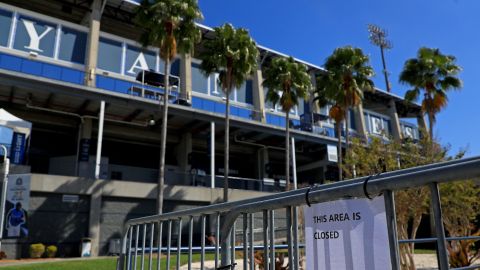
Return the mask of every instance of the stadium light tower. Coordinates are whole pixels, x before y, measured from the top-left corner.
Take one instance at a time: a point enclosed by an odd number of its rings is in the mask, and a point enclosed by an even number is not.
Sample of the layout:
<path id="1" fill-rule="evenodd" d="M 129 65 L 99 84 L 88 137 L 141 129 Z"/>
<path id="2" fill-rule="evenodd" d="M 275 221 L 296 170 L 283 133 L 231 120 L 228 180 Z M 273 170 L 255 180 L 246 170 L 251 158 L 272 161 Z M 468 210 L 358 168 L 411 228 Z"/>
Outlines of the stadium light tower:
<path id="1" fill-rule="evenodd" d="M 388 71 L 387 71 L 385 59 L 384 54 L 384 49 L 389 49 L 393 48 L 393 44 L 388 40 L 386 38 L 388 34 L 386 30 L 372 24 L 368 24 L 369 38 L 372 44 L 380 47 L 383 67 L 383 71 L 385 79 L 386 86 L 387 92 L 391 92 L 390 86 L 388 78 Z"/>

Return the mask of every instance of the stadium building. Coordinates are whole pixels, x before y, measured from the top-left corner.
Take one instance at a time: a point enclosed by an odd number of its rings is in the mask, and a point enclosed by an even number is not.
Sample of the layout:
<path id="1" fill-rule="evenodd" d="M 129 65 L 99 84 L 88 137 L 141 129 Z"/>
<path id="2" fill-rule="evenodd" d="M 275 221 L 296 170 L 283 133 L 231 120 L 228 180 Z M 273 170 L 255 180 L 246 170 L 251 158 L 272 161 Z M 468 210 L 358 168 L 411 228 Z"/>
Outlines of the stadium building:
<path id="1" fill-rule="evenodd" d="M 33 0 L 27 1 L 3 0 L 0 4 L 0 107 L 5 110 L 4 116 L 17 121 L 5 121 L 0 128 L 0 143 L 8 146 L 11 163 L 10 173 L 26 175 L 30 183 L 23 195 L 29 198 L 28 205 L 22 205 L 27 214 L 28 237 L 2 240 L 2 248 L 10 258 L 27 256 L 29 243 L 56 244 L 61 256 L 76 256 L 81 238 L 92 238 L 93 255 L 106 255 L 109 251 L 110 240 L 120 238 L 121 227 L 127 219 L 154 214 L 159 157 L 161 111 L 158 100 L 164 97 L 160 85 L 156 84 L 163 76 L 163 65 L 156 48 L 142 48 L 136 41 L 140 30 L 131 23 L 136 2 L 129 0 Z M 173 91 L 170 95 L 166 164 L 165 212 L 209 204 L 222 200 L 223 148 L 225 98 L 216 82 L 216 76 L 205 77 L 199 70 L 199 61 L 195 55 L 183 55 L 174 61 L 172 68 Z M 281 110 L 266 102 L 260 67 L 282 53 L 260 46 L 259 70 L 240 88 L 231 95 L 230 197 L 234 200 L 263 195 L 284 189 L 284 135 L 286 122 Z M 296 169 L 300 185 L 318 184 L 337 178 L 336 151 L 337 140 L 332 121 L 327 116 L 328 108 L 319 108 L 308 99 L 291 111 L 291 134 L 295 140 Z M 418 139 L 420 135 L 417 126 L 426 126 L 419 105 L 407 103 L 399 96 L 379 90 L 373 93 L 367 93 L 363 105 L 350 112 L 351 124 L 347 131 L 359 137 L 375 136 Z M 296 59 L 307 66 L 313 82 L 316 74 L 323 72 L 321 67 Z M 204 39 L 212 38 L 212 29 L 199 25 Z M 13 126 L 31 122 L 31 129 L 24 133 Z M 202 49 L 198 44 L 196 54 Z"/>

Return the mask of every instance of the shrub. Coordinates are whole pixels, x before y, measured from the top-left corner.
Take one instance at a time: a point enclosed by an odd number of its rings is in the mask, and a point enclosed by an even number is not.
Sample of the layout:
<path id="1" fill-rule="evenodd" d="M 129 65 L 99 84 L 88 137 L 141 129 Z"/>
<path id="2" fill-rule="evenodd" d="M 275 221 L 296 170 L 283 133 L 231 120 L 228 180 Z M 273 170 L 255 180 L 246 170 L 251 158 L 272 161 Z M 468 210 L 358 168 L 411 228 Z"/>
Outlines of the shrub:
<path id="1" fill-rule="evenodd" d="M 5 252 L 1 251 L 0 254 L 0 260 L 8 258 L 7 257 L 7 256 Z"/>
<path id="2" fill-rule="evenodd" d="M 45 245 L 38 243 L 39 244 L 34 244 L 30 245 L 30 251 L 29 249 L 30 257 L 33 258 L 41 258 L 42 256 L 45 252 Z"/>
<path id="3" fill-rule="evenodd" d="M 51 245 L 46 248 L 46 256 L 49 258 L 54 258 L 56 255 L 58 249 L 57 248 L 55 245 Z"/>

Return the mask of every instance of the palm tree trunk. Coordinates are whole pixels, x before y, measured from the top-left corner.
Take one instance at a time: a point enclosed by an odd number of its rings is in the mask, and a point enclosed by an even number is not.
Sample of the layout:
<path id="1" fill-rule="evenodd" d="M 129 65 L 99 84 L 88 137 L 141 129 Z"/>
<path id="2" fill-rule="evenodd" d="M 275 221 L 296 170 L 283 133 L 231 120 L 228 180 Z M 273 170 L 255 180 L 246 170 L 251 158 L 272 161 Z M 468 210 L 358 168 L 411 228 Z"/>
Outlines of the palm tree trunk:
<path id="1" fill-rule="evenodd" d="M 339 177 L 339 181 L 343 180 L 343 173 L 342 164 L 343 160 L 342 155 L 342 151 L 341 136 L 342 122 L 338 122 L 340 123 L 336 123 L 337 127 L 338 139 L 337 145 L 338 157 L 338 165 Z"/>
<path id="2" fill-rule="evenodd" d="M 349 109 L 348 106 L 345 110 L 345 135 L 346 147 L 346 151 L 348 150 L 349 144 L 349 113 Z"/>
<path id="3" fill-rule="evenodd" d="M 230 110 L 229 105 L 229 91 L 226 91 L 226 103 L 225 120 L 225 124 L 224 153 L 224 197 L 223 195 L 224 202 L 228 202 L 228 187 L 229 165 L 229 114 Z"/>
<path id="4" fill-rule="evenodd" d="M 165 178 L 165 157 L 166 147 L 167 131 L 168 109 L 169 87 L 170 63 L 170 59 L 167 58 L 165 61 L 164 68 L 165 72 L 164 77 L 164 85 L 163 108 L 162 123 L 161 136 L 160 157 L 159 172 L 159 176 L 157 188 L 157 214 L 162 214 L 163 210 L 163 194 Z"/>
<path id="5" fill-rule="evenodd" d="M 286 185 L 286 189 L 287 191 L 290 190 L 290 152 L 289 133 L 289 111 L 287 111 L 286 114 L 286 132 L 285 151 L 285 169 Z"/>
<path id="6" fill-rule="evenodd" d="M 433 146 L 433 134 L 434 120 L 433 120 L 434 118 L 433 113 L 429 112 L 428 114 L 429 122 L 429 136 L 431 145 Z"/>

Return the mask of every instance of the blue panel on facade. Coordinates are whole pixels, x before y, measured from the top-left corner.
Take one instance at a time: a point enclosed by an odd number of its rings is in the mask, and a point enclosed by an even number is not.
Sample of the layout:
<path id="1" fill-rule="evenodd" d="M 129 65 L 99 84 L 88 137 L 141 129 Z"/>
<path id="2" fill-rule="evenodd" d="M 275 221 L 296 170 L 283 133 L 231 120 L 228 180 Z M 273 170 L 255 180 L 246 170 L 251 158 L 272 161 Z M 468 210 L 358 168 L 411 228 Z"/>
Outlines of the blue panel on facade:
<path id="1" fill-rule="evenodd" d="M 192 97 L 192 107 L 196 109 L 203 109 L 202 106 L 202 99 L 201 99 L 197 97 Z"/>
<path id="2" fill-rule="evenodd" d="M 279 119 L 279 126 L 282 127 L 286 127 L 286 119 L 283 117 L 277 116 Z"/>
<path id="3" fill-rule="evenodd" d="M 53 57 L 56 34 L 56 25 L 21 15 L 17 23 L 17 29 L 15 35 L 14 45 L 13 47 L 18 50 L 29 52 L 35 52 L 39 54 L 44 56 Z"/>
<path id="4" fill-rule="evenodd" d="M 86 33 L 71 29 L 66 27 L 62 27 L 60 45 L 59 52 L 59 56 L 58 54 L 59 59 L 80 64 L 84 64 L 85 60 L 86 45 L 87 37 Z"/>
<path id="5" fill-rule="evenodd" d="M 132 85 L 133 84 L 126 81 L 120 80 L 115 80 L 115 89 L 114 91 L 121 93 L 125 93 L 126 95 L 129 91 L 129 89 Z"/>
<path id="6" fill-rule="evenodd" d="M 230 114 L 233 116 L 239 116 L 239 108 L 231 106 L 230 107 Z"/>
<path id="7" fill-rule="evenodd" d="M 202 103 L 204 104 L 202 104 L 203 110 L 205 110 L 211 112 L 215 112 L 215 102 L 212 102 L 214 101 L 204 99 Z"/>
<path id="8" fill-rule="evenodd" d="M 21 72 L 22 72 L 33 75 L 41 76 L 42 74 L 42 63 L 35 61 L 25 59 L 22 61 L 22 65 Z"/>
<path id="9" fill-rule="evenodd" d="M 97 75 L 96 80 L 96 87 L 99 88 L 108 90 L 115 91 L 115 81 L 114 79 L 99 75 Z"/>
<path id="10" fill-rule="evenodd" d="M 250 119 L 251 119 L 251 114 L 252 114 L 251 110 L 246 109 L 242 108 L 239 108 L 238 111 L 239 115 L 238 116 L 243 118 Z"/>
<path id="11" fill-rule="evenodd" d="M 296 119 L 292 120 L 293 125 L 295 126 L 299 126 L 300 125 L 300 121 Z"/>
<path id="12" fill-rule="evenodd" d="M 98 68 L 109 71 L 117 73 L 121 73 L 122 49 L 122 44 L 123 43 L 107 39 L 101 37 L 99 42 L 98 61 L 98 65 L 97 63 Z"/>
<path id="13" fill-rule="evenodd" d="M 44 63 L 42 69 L 42 76 L 46 77 L 47 78 L 59 80 L 61 79 L 62 68 L 58 66 L 53 65 Z"/>
<path id="14" fill-rule="evenodd" d="M 220 113 L 224 114 L 225 112 L 225 104 L 217 102 L 215 102 L 214 108 L 214 112 L 219 113 Z"/>
<path id="15" fill-rule="evenodd" d="M 2 46 L 6 47 L 8 44 L 8 40 L 11 26 L 12 18 L 12 12 L 5 11 L 0 9 L 0 46 Z"/>
<path id="16" fill-rule="evenodd" d="M 83 82 L 83 75 L 84 73 L 79 71 L 68 68 L 62 68 L 62 71 L 61 80 L 67 82 L 78 84 L 82 84 Z"/>
<path id="17" fill-rule="evenodd" d="M 4 54 L 0 54 L 0 68 L 1 68 L 14 71 L 19 71 L 21 70 L 22 62 L 21 58 L 9 55 Z"/>
<path id="18" fill-rule="evenodd" d="M 142 69 L 147 70 L 151 69 L 152 70 L 156 70 L 156 53 L 154 52 L 128 45 L 126 50 L 125 71 L 125 75 L 132 76 L 136 76 L 138 72 L 142 70 Z"/>

